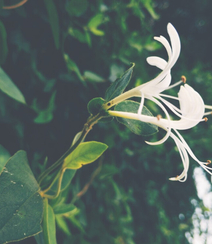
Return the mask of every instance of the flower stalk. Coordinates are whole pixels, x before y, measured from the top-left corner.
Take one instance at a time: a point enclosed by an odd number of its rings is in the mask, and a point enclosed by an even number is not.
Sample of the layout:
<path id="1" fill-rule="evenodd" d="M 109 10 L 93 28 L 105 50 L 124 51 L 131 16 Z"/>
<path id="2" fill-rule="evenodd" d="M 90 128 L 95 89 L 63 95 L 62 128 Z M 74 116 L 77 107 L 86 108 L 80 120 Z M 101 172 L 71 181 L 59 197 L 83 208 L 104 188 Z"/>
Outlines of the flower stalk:
<path id="1" fill-rule="evenodd" d="M 76 149 L 77 147 L 85 138 L 94 125 L 102 118 L 102 115 L 98 114 L 94 116 L 90 116 L 87 121 L 84 125 L 83 129 L 82 129 L 80 137 L 76 140 L 74 144 L 61 156 L 57 161 L 48 168 L 40 175 L 38 179 L 38 183 L 41 184 L 44 179 L 51 173 L 61 166 L 63 163 L 66 157 Z M 51 185 L 52 186 L 55 181 L 58 177 L 58 174 L 52 182 Z M 44 192 L 47 192 L 47 190 L 44 190 Z M 50 187 L 47 188 L 48 190 L 52 187 L 48 188 Z M 65 173 L 63 171 L 63 170 L 61 172 Z M 61 178 L 63 175 L 62 173 L 62 175 Z"/>

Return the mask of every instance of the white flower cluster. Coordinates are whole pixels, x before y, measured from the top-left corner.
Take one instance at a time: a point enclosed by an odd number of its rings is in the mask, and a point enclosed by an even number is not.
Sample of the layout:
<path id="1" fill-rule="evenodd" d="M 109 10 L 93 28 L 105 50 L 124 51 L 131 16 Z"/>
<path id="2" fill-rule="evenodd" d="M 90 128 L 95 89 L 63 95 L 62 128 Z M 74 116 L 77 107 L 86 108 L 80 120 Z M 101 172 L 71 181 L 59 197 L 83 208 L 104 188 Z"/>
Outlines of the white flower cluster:
<path id="1" fill-rule="evenodd" d="M 179 56 L 181 47 L 179 35 L 173 25 L 169 23 L 167 26 L 167 30 L 170 38 L 170 45 L 166 38 L 162 36 L 153 38 L 163 44 L 168 54 L 168 61 L 156 56 L 148 57 L 147 62 L 151 65 L 155 66 L 162 70 L 158 76 L 152 80 L 128 91 L 113 99 L 110 103 L 114 105 L 131 97 L 141 97 L 140 106 L 137 113 L 114 111 L 110 110 L 108 111 L 111 116 L 116 116 L 129 119 L 140 120 L 140 121 L 154 124 L 166 131 L 166 135 L 160 141 L 154 142 L 145 142 L 151 145 L 157 145 L 165 142 L 170 136 L 174 141 L 179 151 L 183 163 L 184 169 L 180 175 L 170 178 L 171 180 L 184 182 L 187 178 L 187 173 L 189 166 L 189 155 L 198 163 L 210 174 L 212 175 L 212 168 L 208 166 L 210 164 L 210 160 L 203 162 L 199 161 L 181 135 L 177 130 L 184 130 L 192 128 L 202 121 L 208 121 L 204 116 L 211 113 L 211 112 L 204 113 L 206 108 L 212 110 L 212 106 L 205 105 L 203 100 L 197 91 L 187 84 L 181 86 L 177 97 L 161 94 L 166 90 L 170 89 L 186 81 L 184 75 L 181 80 L 173 85 L 170 85 L 171 81 L 171 69 L 176 62 Z M 148 99 L 152 101 L 160 107 L 166 115 L 165 119 L 158 116 L 154 117 L 141 114 L 145 99 Z M 179 117 L 179 120 L 171 120 L 170 116 L 168 111 L 172 111 L 175 115 Z M 179 108 L 170 102 L 165 98 L 177 100 L 179 101 Z"/>

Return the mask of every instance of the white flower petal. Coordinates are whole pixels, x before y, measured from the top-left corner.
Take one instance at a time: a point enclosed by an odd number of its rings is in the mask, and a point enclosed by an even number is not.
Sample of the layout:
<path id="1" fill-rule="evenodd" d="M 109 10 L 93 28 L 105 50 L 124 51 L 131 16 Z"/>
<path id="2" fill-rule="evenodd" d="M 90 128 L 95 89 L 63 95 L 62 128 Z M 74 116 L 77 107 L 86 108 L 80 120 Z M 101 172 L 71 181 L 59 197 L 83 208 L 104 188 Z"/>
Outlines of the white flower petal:
<path id="1" fill-rule="evenodd" d="M 159 57 L 155 56 L 151 56 L 146 59 L 148 63 L 149 64 L 153 66 L 155 66 L 162 70 L 166 67 L 167 63 L 168 62 L 163 59 Z"/>
<path id="2" fill-rule="evenodd" d="M 171 47 L 169 43 L 165 37 L 161 36 L 159 37 L 154 37 L 154 39 L 161 43 L 162 45 L 163 43 L 163 45 L 166 49 L 168 56 L 170 59 L 172 52 Z"/>

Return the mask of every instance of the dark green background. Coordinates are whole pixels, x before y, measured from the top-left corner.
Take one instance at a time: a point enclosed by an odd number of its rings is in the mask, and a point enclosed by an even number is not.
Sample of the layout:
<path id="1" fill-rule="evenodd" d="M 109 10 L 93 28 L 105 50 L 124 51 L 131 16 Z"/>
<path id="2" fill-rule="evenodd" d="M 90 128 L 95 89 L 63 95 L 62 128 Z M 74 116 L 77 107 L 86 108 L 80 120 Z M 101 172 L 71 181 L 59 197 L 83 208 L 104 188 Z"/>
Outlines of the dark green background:
<path id="1" fill-rule="evenodd" d="M 59 33 L 60 47 L 56 49 L 45 1 L 37 1 L 29 0 L 25 5 L 14 10 L 0 10 L 0 18 L 6 29 L 7 35 L 8 55 L 2 67 L 25 96 L 28 106 L 23 105 L 0 93 L 0 143 L 12 154 L 21 149 L 26 150 L 32 170 L 37 178 L 41 170 L 44 160 L 47 155 L 49 165 L 56 161 L 69 147 L 75 134 L 81 130 L 88 116 L 87 103 L 94 97 L 103 97 L 106 89 L 114 79 L 130 67 L 130 62 L 136 62 L 130 88 L 156 77 L 158 70 L 148 66 L 145 60 L 148 56 L 157 55 L 166 58 L 165 50 L 153 40 L 153 36 L 162 34 L 167 37 L 166 26 L 169 21 L 175 26 L 181 38 L 182 50 L 179 60 L 172 70 L 173 82 L 179 80 L 181 75 L 185 75 L 189 84 L 201 94 L 206 104 L 212 104 L 212 75 L 211 71 L 212 61 L 211 51 L 212 47 L 212 20 L 211 16 L 212 2 L 195 0 L 161 1 L 136 0 L 126 1 L 80 0 L 54 1 L 59 19 Z M 57 233 L 58 243 L 103 244 L 111 243 L 118 244 L 145 244 L 188 243 L 184 232 L 192 232 L 192 216 L 194 208 L 190 200 L 197 199 L 198 206 L 204 210 L 204 206 L 197 196 L 192 174 L 196 164 L 192 159 L 186 183 L 171 182 L 167 179 L 178 174 L 183 170 L 181 160 L 176 150 L 174 143 L 170 138 L 165 144 L 153 147 L 144 143 L 145 140 L 157 140 L 163 136 L 163 131 L 151 137 L 143 137 L 135 135 L 115 121 L 108 123 L 98 123 L 88 135 L 87 140 L 95 140 L 107 143 L 109 147 L 102 160 L 103 167 L 86 194 L 76 204 L 81 210 L 76 218 L 80 227 L 73 223 L 67 222 L 73 235 L 67 236 L 59 227 Z M 210 120 L 182 134 L 198 158 L 203 161 L 211 158 L 211 139 L 212 125 Z M 78 171 L 70 187 L 69 201 L 88 182 L 92 173 L 99 166 L 97 162 L 82 168 Z M 98 28 L 104 32 L 103 36 L 96 35 L 89 30 L 88 23 L 95 14 L 102 14 L 102 21 Z M 85 71 L 90 71 L 102 77 L 104 82 L 93 82 L 83 76 Z M 73 71 L 73 66 L 67 66 L 63 56 L 66 52 L 70 58 L 76 64 L 83 77 Z M 157 108 L 150 104 L 149 109 L 157 115 Z M 28 239 L 20 243 L 33 243 L 34 239 Z M 5 1 L 6 5 L 17 3 L 17 1 Z M 43 113 L 42 119 L 36 120 L 37 115 Z M 90 38 L 90 44 L 85 37 L 85 32 Z M 209 213 L 205 211 L 206 219 Z"/>

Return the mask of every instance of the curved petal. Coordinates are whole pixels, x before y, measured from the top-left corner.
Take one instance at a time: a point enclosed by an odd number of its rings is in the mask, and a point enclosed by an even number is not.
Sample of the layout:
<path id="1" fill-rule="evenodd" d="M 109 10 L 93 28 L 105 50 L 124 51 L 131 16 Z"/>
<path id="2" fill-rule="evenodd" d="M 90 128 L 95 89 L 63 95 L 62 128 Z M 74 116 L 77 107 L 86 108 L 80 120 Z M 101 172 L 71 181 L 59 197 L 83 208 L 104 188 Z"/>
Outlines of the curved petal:
<path id="1" fill-rule="evenodd" d="M 169 43 L 165 37 L 161 36 L 159 37 L 154 37 L 154 39 L 161 43 L 166 49 L 168 56 L 170 59 L 172 52 L 171 47 Z"/>
<path id="2" fill-rule="evenodd" d="M 157 92 L 159 93 L 164 90 L 167 89 L 170 84 L 171 80 L 171 78 L 170 71 L 173 66 L 177 60 L 179 56 L 180 52 L 180 48 L 181 46 L 179 36 L 177 32 L 173 26 L 169 23 L 167 26 L 167 30 L 170 38 L 171 43 L 171 47 L 167 40 L 163 37 L 156 37 L 155 39 L 163 44 L 167 51 L 169 57 L 168 62 L 162 59 L 158 57 L 151 57 L 147 59 L 147 62 L 160 68 L 162 71 L 158 76 L 148 82 L 137 87 L 136 89 L 141 90 L 142 88 L 144 92 L 148 92 L 150 90 L 155 90 L 155 94 Z M 156 88 L 157 85 L 157 90 Z"/>
<path id="3" fill-rule="evenodd" d="M 171 131 L 171 125 L 170 127 L 171 120 L 169 115 L 166 109 L 165 108 L 159 101 L 152 97 L 147 98 L 150 100 L 151 100 L 157 104 L 164 112 L 167 117 L 167 122 L 168 122 L 166 126 L 167 126 L 167 128 L 161 125 L 159 126 L 161 127 L 165 130 L 167 131 L 166 135 L 160 140 L 156 142 L 151 142 L 145 141 L 147 144 L 152 145 L 158 145 L 163 143 L 169 138 Z M 160 121 L 159 122 L 160 124 Z"/>

